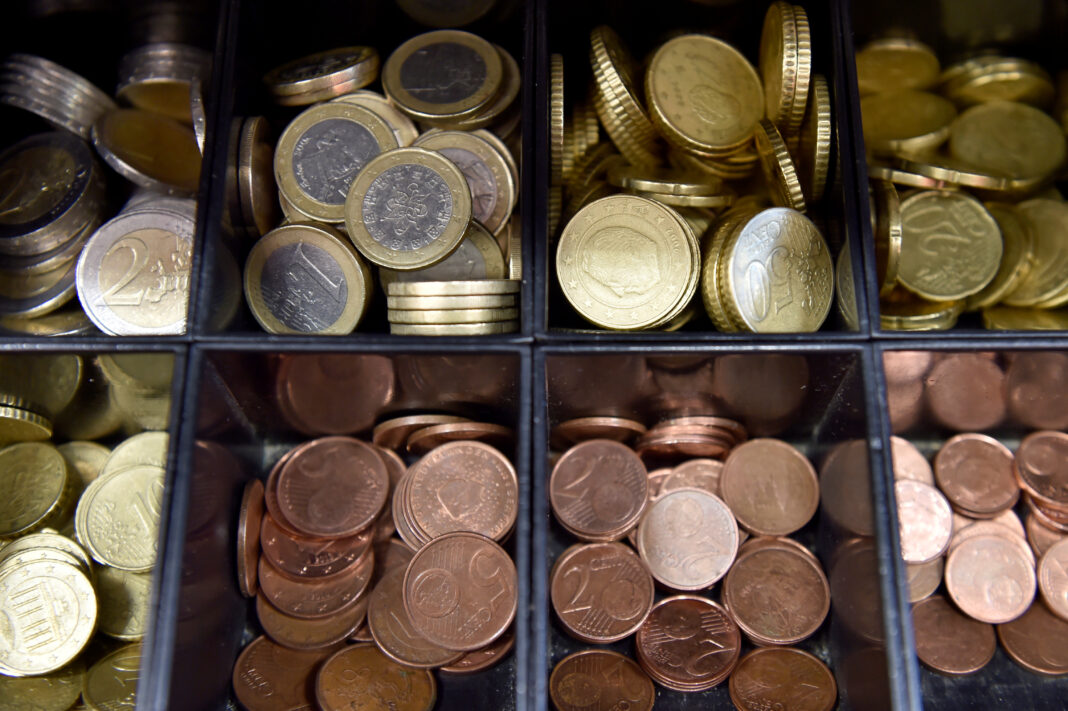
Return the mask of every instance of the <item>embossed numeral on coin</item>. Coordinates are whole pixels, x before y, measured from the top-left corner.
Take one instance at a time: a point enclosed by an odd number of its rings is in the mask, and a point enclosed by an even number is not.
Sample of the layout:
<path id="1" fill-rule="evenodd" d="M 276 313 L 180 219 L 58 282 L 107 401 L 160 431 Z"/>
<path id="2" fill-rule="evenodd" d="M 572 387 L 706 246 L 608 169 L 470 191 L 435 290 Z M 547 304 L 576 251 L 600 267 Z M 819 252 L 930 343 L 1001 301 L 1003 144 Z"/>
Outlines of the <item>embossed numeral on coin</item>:
<path id="1" fill-rule="evenodd" d="M 333 281 L 308 258 L 304 251 L 304 243 L 298 243 L 295 252 L 295 260 L 286 271 L 286 275 L 289 288 L 295 291 L 299 291 L 302 284 L 306 282 L 305 277 L 315 282 L 338 303 L 345 302 L 345 294 L 341 291 L 345 285 L 343 280 Z"/>
<path id="2" fill-rule="evenodd" d="M 148 248 L 141 239 L 130 237 L 126 237 L 116 242 L 105 254 L 106 261 L 121 250 L 130 250 L 130 264 L 121 278 L 101 294 L 99 305 L 128 306 L 137 306 L 142 303 L 144 296 L 144 289 L 124 294 L 119 293 L 131 283 L 142 271 L 147 263 L 148 255 Z"/>
<path id="3" fill-rule="evenodd" d="M 498 591 L 488 599 L 488 608 L 492 611 L 498 599 L 504 596 L 507 601 L 508 595 L 508 589 L 507 580 L 501 567 L 493 563 L 493 553 L 480 550 L 472 558 L 469 569 L 472 580 L 480 587 L 489 588 L 496 586 Z M 492 566 L 492 570 L 486 571 L 486 566 Z"/>
<path id="4" fill-rule="evenodd" d="M 579 575 L 579 583 L 578 587 L 565 608 L 559 611 L 561 614 L 565 614 L 588 610 L 593 604 L 577 604 L 584 595 L 588 586 L 590 577 L 590 570 L 588 566 L 571 566 L 562 574 L 562 578 L 566 579 L 573 573 Z"/>

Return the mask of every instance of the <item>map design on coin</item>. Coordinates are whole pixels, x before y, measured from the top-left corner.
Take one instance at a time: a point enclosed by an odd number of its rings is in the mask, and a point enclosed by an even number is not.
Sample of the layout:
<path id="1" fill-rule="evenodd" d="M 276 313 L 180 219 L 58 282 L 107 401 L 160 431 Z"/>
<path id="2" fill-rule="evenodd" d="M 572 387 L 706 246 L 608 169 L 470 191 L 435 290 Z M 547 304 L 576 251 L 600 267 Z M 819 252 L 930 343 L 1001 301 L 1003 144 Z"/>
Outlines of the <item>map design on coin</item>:
<path id="1" fill-rule="evenodd" d="M 597 282 L 621 299 L 629 295 L 643 295 L 659 283 L 661 277 L 656 242 L 636 231 L 621 226 L 600 231 L 591 238 L 582 254 L 582 270 Z"/>
<path id="2" fill-rule="evenodd" d="M 272 314 L 287 327 L 297 331 L 312 333 L 328 328 L 342 316 L 348 297 L 348 286 L 341 268 L 329 253 L 314 245 L 299 243 L 284 246 L 274 251 L 266 260 L 263 267 L 260 286 L 262 298 Z"/>
<path id="3" fill-rule="evenodd" d="M 297 184 L 304 193 L 321 202 L 332 205 L 343 205 L 350 185 L 364 165 L 382 151 L 372 132 L 356 122 L 342 119 L 328 119 L 314 124 L 301 135 L 294 146 L 292 158 L 293 171 Z"/>
<path id="4" fill-rule="evenodd" d="M 449 104 L 461 101 L 472 95 L 485 83 L 487 76 L 486 64 L 481 55 L 474 49 L 454 42 L 442 42 L 429 45 L 414 52 L 402 63 L 400 70 L 401 84 L 407 92 L 423 101 L 434 104 Z"/>
<path id="5" fill-rule="evenodd" d="M 491 170 L 482 159 L 470 151 L 464 149 L 443 147 L 436 150 L 457 165 L 466 178 L 472 197 L 472 216 L 480 222 L 486 223 L 493 215 L 497 202 L 497 182 Z"/>
<path id="6" fill-rule="evenodd" d="M 57 206 L 74 186 L 75 179 L 83 179 L 88 170 L 77 170 L 74 157 L 69 153 L 60 149 L 45 147 L 33 147 L 18 154 L 0 168 L 0 223 L 9 224 L 26 223 L 41 217 Z"/>
<path id="7" fill-rule="evenodd" d="M 729 126 L 735 121 L 734 117 L 738 115 L 741 111 L 738 101 L 732 97 L 709 85 L 699 85 L 690 90 L 688 97 L 691 106 L 695 114 L 702 120 L 718 130 Z"/>
<path id="8" fill-rule="evenodd" d="M 432 244 L 448 226 L 453 214 L 453 201 L 448 185 L 433 169 L 414 164 L 402 164 L 387 169 L 372 182 L 364 197 L 363 208 L 365 226 L 373 239 L 384 247 L 397 251 L 412 251 Z"/>
<path id="9" fill-rule="evenodd" d="M 357 50 L 317 57 L 315 61 L 288 67 L 278 73 L 277 79 L 282 82 L 295 82 L 328 75 L 346 68 L 367 57 L 367 53 L 362 50 Z"/>

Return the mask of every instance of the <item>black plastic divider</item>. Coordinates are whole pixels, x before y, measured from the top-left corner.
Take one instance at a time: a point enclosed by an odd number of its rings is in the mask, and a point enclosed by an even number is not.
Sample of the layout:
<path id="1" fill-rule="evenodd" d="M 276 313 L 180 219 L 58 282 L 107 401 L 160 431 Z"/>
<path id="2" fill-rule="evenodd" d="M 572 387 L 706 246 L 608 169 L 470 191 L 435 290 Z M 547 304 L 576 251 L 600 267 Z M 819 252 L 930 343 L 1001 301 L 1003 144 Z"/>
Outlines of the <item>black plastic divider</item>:
<path id="1" fill-rule="evenodd" d="M 1049 677 L 1028 671 L 1013 661 L 998 642 L 998 648 L 991 662 L 980 671 L 966 676 L 948 676 L 930 670 L 919 663 L 915 653 L 915 640 L 903 562 L 896 551 L 892 560 L 899 585 L 901 631 L 904 647 L 897 662 L 908 680 L 911 708 L 937 711 L 970 708 L 989 708 L 995 703 L 1009 704 L 1014 708 L 1038 711 L 1053 711 L 1063 709 L 1068 695 L 1068 677 Z M 929 352 L 936 357 L 956 353 L 982 353 L 998 357 L 1029 353 L 1055 353 L 1068 357 L 1068 337 L 1043 335 L 1023 339 L 1017 335 L 996 340 L 972 337 L 938 341 L 927 339 L 908 340 L 898 339 L 877 342 L 874 346 L 875 374 L 878 387 L 872 392 L 883 420 L 878 448 L 887 485 L 882 498 L 888 509 L 884 518 L 893 529 L 894 546 L 897 551 L 896 501 L 893 486 L 893 464 L 890 452 L 890 436 L 895 433 L 889 415 L 888 394 L 883 356 L 887 353 L 910 351 Z M 897 435 L 914 442 L 929 460 L 945 440 L 957 433 L 921 417 L 920 422 Z M 984 432 L 1001 441 L 1014 451 L 1021 438 L 1034 430 L 1012 419 L 1011 415 L 999 427 Z M 1014 507 L 1019 514 L 1027 507 L 1021 502 Z M 1042 595 L 1036 591 L 1036 602 Z"/>
<path id="2" fill-rule="evenodd" d="M 392 51 L 408 38 L 433 29 L 410 20 L 392 0 L 353 3 L 334 0 L 308 0 L 297 7 L 283 0 L 229 0 L 230 21 L 223 72 L 228 93 L 220 102 L 216 139 L 222 167 L 237 156 L 231 126 L 235 118 L 263 115 L 269 120 L 274 141 L 278 139 L 287 124 L 306 107 L 278 107 L 272 102 L 262 81 L 266 72 L 292 59 L 341 46 L 365 45 L 377 48 L 383 65 Z M 522 84 L 517 104 L 520 109 L 521 150 L 518 213 L 522 225 L 524 258 L 519 332 L 511 334 L 458 338 L 456 342 L 483 343 L 512 343 L 530 339 L 533 308 L 531 288 L 535 215 L 540 211 L 539 196 L 535 194 L 535 115 L 531 108 L 536 86 L 533 40 L 537 20 L 535 3 L 504 0 L 490 14 L 464 29 L 503 46 L 518 60 L 522 74 Z M 216 206 L 206 217 L 212 237 L 204 248 L 193 331 L 200 340 L 222 343 L 270 341 L 278 344 L 322 341 L 322 337 L 281 337 L 263 332 L 244 303 L 242 277 L 245 258 L 254 240 L 229 234 L 223 226 L 226 171 L 212 195 Z M 375 294 L 359 326 L 351 335 L 340 337 L 349 343 L 433 343 L 442 340 L 432 337 L 389 335 L 384 296 L 376 282 Z M 235 297 L 240 304 L 237 317 L 230 324 L 219 324 L 212 306 Z M 367 88 L 381 91 L 377 81 Z"/>
<path id="3" fill-rule="evenodd" d="M 548 234 L 546 210 L 539 210 L 535 282 L 535 337 L 551 343 L 633 341 L 656 343 L 695 343 L 713 340 L 736 343 L 767 340 L 806 343 L 859 340 L 869 335 L 859 216 L 850 184 L 851 174 L 843 163 L 851 160 L 852 143 L 849 139 L 848 86 L 843 76 L 844 65 L 852 63 L 851 55 L 844 55 L 835 34 L 839 31 L 839 12 L 833 0 L 800 3 L 808 13 L 813 41 L 813 71 L 825 74 L 831 91 L 834 120 L 830 182 L 820 207 L 808 214 L 822 230 L 834 260 L 846 240 L 850 241 L 859 326 L 855 332 L 846 329 L 834 303 L 820 332 L 772 335 L 716 332 L 697 298 L 698 316 L 681 330 L 670 333 L 654 331 L 626 332 L 595 329 L 577 314 L 563 296 L 555 277 L 555 236 Z M 539 207 L 548 205 L 548 66 L 550 52 L 564 56 L 566 105 L 568 112 L 576 95 L 592 78 L 589 66 L 589 31 L 598 24 L 606 24 L 618 31 L 638 62 L 676 30 L 711 33 L 732 43 L 755 64 L 766 3 L 717 5 L 670 0 L 660 3 L 654 13 L 641 3 L 598 2 L 576 3 L 565 0 L 539 0 L 544 27 L 537 43 L 539 85 L 534 112 L 539 115 L 538 182 Z"/>
<path id="4" fill-rule="evenodd" d="M 151 678 L 142 681 L 138 709 L 222 709 L 229 703 L 232 666 L 242 646 L 256 634 L 252 604 L 237 592 L 235 564 L 237 513 L 244 484 L 250 477 L 265 477 L 271 463 L 289 446 L 310 438 L 292 431 L 277 412 L 265 387 L 270 363 L 282 353 L 388 356 L 398 371 L 395 382 L 398 399 L 381 412 L 427 407 L 466 410 L 499 417 L 516 430 L 515 449 L 509 453 L 519 477 L 519 509 L 515 531 L 504 545 L 513 555 L 518 573 L 518 603 L 515 650 L 497 667 L 471 676 L 439 677 L 437 709 L 493 708 L 528 709 L 530 581 L 530 473 L 531 349 L 520 345 L 486 343 L 475 349 L 469 344 L 353 344 L 334 339 L 310 343 L 289 343 L 283 348 L 272 342 L 205 343 L 193 348 L 182 405 L 181 442 L 175 461 L 184 488 L 172 494 L 160 590 L 161 610 L 150 646 Z M 221 444 L 242 464 L 240 477 L 217 482 L 219 471 L 207 471 L 195 462 L 200 439 Z M 200 518 L 191 531 L 185 526 L 187 516 Z M 447 378 L 450 368 L 464 378 Z"/>
<path id="5" fill-rule="evenodd" d="M 821 512 L 796 536 L 822 559 L 833 585 L 831 613 L 816 636 L 800 645 L 827 662 L 836 675 L 842 709 L 915 708 L 900 660 L 904 648 L 898 600 L 900 585 L 892 562 L 897 550 L 884 496 L 884 463 L 879 447 L 880 418 L 874 391 L 868 386 L 873 376 L 872 350 L 861 344 L 806 344 L 779 342 L 752 346 L 725 344 L 710 345 L 604 344 L 539 345 L 534 351 L 533 526 L 532 648 L 530 654 L 533 708 L 549 708 L 548 674 L 562 657 L 584 647 L 566 634 L 549 608 L 549 572 L 556 556 L 574 540 L 555 523 L 548 506 L 549 432 L 560 420 L 575 416 L 610 414 L 650 419 L 649 374 L 659 367 L 674 374 L 664 379 L 691 396 L 715 388 L 700 369 L 713 367 L 710 362 L 726 357 L 734 373 L 756 372 L 757 360 L 800 369 L 812 375 L 798 393 L 796 382 L 782 393 L 799 398 L 797 418 L 780 436 L 801 448 L 819 470 L 822 457 L 832 445 L 851 438 L 874 444 L 869 452 L 874 538 L 847 537 Z M 670 709 L 731 708 L 725 684 L 699 694 L 681 694 L 657 687 L 656 707 Z M 854 561 L 845 575 L 834 576 L 832 547 L 849 539 L 862 541 L 863 560 Z M 633 646 L 630 639 L 607 646 L 627 654 Z M 736 415 L 761 434 L 759 422 L 738 411 Z M 758 399 L 774 389 L 770 384 Z"/>
<path id="6" fill-rule="evenodd" d="M 950 62 L 975 52 L 997 49 L 1038 62 L 1054 76 L 1068 67 L 1063 53 L 1063 42 L 1068 30 L 1068 3 L 1063 0 L 1026 0 L 1021 2 L 984 4 L 943 0 L 936 2 L 909 0 L 903 2 L 835 0 L 841 25 L 840 37 L 843 60 L 840 66 L 850 117 L 848 128 L 850 135 L 853 175 L 845 186 L 855 194 L 850 199 L 858 211 L 859 236 L 863 244 L 866 299 L 871 332 L 876 338 L 899 339 L 933 344 L 944 339 L 968 339 L 987 338 L 999 342 L 1035 335 L 1043 338 L 1043 332 L 984 330 L 977 314 L 963 314 L 959 326 L 941 331 L 906 332 L 881 328 L 879 316 L 879 301 L 868 187 L 869 181 L 854 60 L 855 54 L 866 42 L 891 33 L 912 36 L 927 44 L 937 53 L 944 69 Z M 946 26 L 951 20 L 960 23 L 951 38 Z"/>

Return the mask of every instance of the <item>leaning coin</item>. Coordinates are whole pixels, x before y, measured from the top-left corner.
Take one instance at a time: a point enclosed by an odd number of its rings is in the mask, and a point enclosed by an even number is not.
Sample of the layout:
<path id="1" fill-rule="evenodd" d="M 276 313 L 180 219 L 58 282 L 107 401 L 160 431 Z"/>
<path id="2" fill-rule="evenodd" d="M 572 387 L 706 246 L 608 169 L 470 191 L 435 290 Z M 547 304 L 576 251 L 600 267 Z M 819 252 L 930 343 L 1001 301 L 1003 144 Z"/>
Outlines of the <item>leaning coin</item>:
<path id="1" fill-rule="evenodd" d="M 499 244 L 492 234 L 474 218 L 470 223 L 458 247 L 443 260 L 424 268 L 412 270 L 397 270 L 379 266 L 379 279 L 385 289 L 393 282 L 438 281 L 502 279 L 507 276 L 504 255 Z"/>
<path id="2" fill-rule="evenodd" d="M 997 625 L 998 637 L 1003 647 L 1012 659 L 1029 671 L 1050 676 L 1062 676 L 1068 674 L 1068 622 L 1052 614 L 1040 600 L 1036 600 L 1023 615 L 1009 622 Z"/>
<path id="3" fill-rule="evenodd" d="M 264 81 L 277 103 L 288 106 L 310 104 L 354 91 L 373 82 L 378 77 L 379 57 L 374 47 L 354 46 L 330 50 L 294 60 L 272 70 L 264 77 Z"/>
<path id="4" fill-rule="evenodd" d="M 136 184 L 155 191 L 193 197 L 199 185 L 201 155 L 192 129 L 166 116 L 135 109 L 120 109 L 103 115 L 93 127 L 92 138 L 94 146 L 107 163 L 119 174 Z"/>
<path id="5" fill-rule="evenodd" d="M 11 711 L 66 711 L 74 706 L 81 693 L 86 671 L 84 661 L 76 660 L 54 673 L 40 676 L 24 677 L 0 676 L 0 706 Z"/>
<path id="6" fill-rule="evenodd" d="M 521 288 L 518 281 L 506 279 L 483 279 L 464 281 L 437 281 L 402 283 L 398 282 L 392 283 L 387 286 L 387 292 L 389 296 L 436 296 L 517 294 Z"/>
<path id="7" fill-rule="evenodd" d="M 942 596 L 933 596 L 912 607 L 913 627 L 915 631 L 917 656 L 924 664 L 941 673 L 952 675 L 961 675 L 974 673 L 980 670 L 992 659 L 997 647 L 994 629 L 991 625 L 973 619 L 961 613 Z"/>
<path id="8" fill-rule="evenodd" d="M 164 469 L 150 465 L 138 465 L 95 480 L 86 490 L 78 504 L 75 523 L 78 538 L 98 562 L 132 572 L 148 572 L 156 562 L 157 537 L 164 483 Z"/>

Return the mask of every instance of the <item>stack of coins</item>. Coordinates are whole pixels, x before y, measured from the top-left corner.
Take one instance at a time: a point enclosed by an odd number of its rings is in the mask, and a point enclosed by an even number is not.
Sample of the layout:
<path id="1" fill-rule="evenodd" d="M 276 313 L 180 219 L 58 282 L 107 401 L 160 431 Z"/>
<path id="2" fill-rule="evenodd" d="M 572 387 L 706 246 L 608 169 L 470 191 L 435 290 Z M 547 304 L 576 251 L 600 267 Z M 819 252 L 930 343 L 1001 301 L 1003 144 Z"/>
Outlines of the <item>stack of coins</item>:
<path id="1" fill-rule="evenodd" d="M 935 52 L 918 40 L 894 37 L 871 41 L 856 54 L 865 144 L 868 152 L 882 327 L 895 330 L 951 329 L 964 311 L 981 311 L 986 328 L 1064 328 L 1063 315 L 1042 313 L 1068 303 L 1068 276 L 1059 237 L 1068 227 L 1068 208 L 1055 190 L 1043 190 L 1056 178 L 1068 154 L 1064 130 L 1048 113 L 1055 93 L 1052 79 L 1042 67 L 1025 59 L 990 52 L 958 61 L 943 69 Z M 897 188 L 920 189 L 902 197 Z"/>
<path id="2" fill-rule="evenodd" d="M 5 73 L 4 85 L 0 85 L 0 102 L 36 114 L 58 129 L 68 131 L 88 141 L 93 126 L 101 116 L 118 108 L 112 98 L 75 72 L 41 57 L 27 54 L 12 54 L 0 65 Z"/>
<path id="3" fill-rule="evenodd" d="M 512 332 L 518 329 L 518 281 L 502 279 L 488 280 L 457 281 L 396 282 L 388 284 L 388 314 L 392 333 L 414 335 L 469 335 Z"/>
<path id="4" fill-rule="evenodd" d="M 365 88 L 378 80 L 379 54 L 371 47 L 346 47 L 299 59 L 270 72 L 264 79 L 278 104 L 300 105 L 331 99 L 303 111 L 283 130 L 274 152 L 273 170 L 281 208 L 290 227 L 299 223 L 306 234 L 275 235 L 272 210 L 264 205 L 269 179 L 266 150 L 260 150 L 266 129 L 234 126 L 241 144 L 228 188 L 230 221 L 236 230 L 266 235 L 254 246 L 245 270 L 245 298 L 259 324 L 271 333 L 351 333 L 371 302 L 370 279 L 363 279 L 364 260 L 375 266 L 385 290 L 395 282 L 503 280 L 522 277 L 519 223 L 512 217 L 518 199 L 518 168 L 506 141 L 515 135 L 518 123 L 519 68 L 508 52 L 475 35 L 449 29 L 416 36 L 393 51 L 382 66 L 381 94 Z M 451 335 L 512 332 L 518 328 L 518 312 L 477 307 L 419 309 L 418 315 L 389 311 L 392 332 Z M 445 76 L 470 75 L 473 80 L 448 91 L 427 90 Z M 463 295 L 501 295 L 497 285 L 487 281 L 486 291 L 462 291 Z M 348 311 L 356 318 L 339 318 Z"/>
<path id="5" fill-rule="evenodd" d="M 582 707 L 566 691 L 588 665 L 611 665 L 635 680 L 619 692 L 638 708 L 651 708 L 653 689 L 648 678 L 669 689 L 685 692 L 707 691 L 729 679 L 730 695 L 740 708 L 759 708 L 783 700 L 803 684 L 812 684 L 814 708 L 833 709 L 838 694 L 833 676 L 821 660 L 793 646 L 817 632 L 829 612 L 830 592 L 822 566 L 808 548 L 788 536 L 805 526 L 817 510 L 820 493 L 816 473 L 806 457 L 788 443 L 770 438 L 749 439 L 742 424 L 724 417 L 679 415 L 645 428 L 642 423 L 622 417 L 586 417 L 560 422 L 550 434 L 552 443 L 573 445 L 555 462 L 548 486 L 553 516 L 563 528 L 586 543 L 571 545 L 556 561 L 550 574 L 551 604 L 566 633 L 586 643 L 604 644 L 633 636 L 637 665 L 613 652 L 585 649 L 560 661 L 549 681 L 553 703 L 562 710 Z M 771 690 L 759 679 L 780 663 L 797 669 L 790 682 Z M 722 580 L 720 603 L 701 593 Z M 656 601 L 654 582 L 675 594 Z M 743 635 L 761 649 L 742 655 Z M 612 507 L 598 505 L 611 495 Z M 719 650 L 714 659 L 704 652 L 708 649 Z M 627 537 L 634 549 L 619 541 Z"/>
<path id="6" fill-rule="evenodd" d="M 211 55 L 205 50 L 190 45 L 168 42 L 157 42 L 140 46 L 124 55 L 119 64 L 119 83 L 116 92 L 117 98 L 137 108 L 168 116 L 187 124 L 193 123 L 193 102 L 191 94 L 196 85 L 205 86 L 210 75 Z"/>
<path id="7" fill-rule="evenodd" d="M 590 61 L 595 81 L 592 90 L 568 110 L 565 101 L 563 57 L 553 54 L 550 67 L 550 233 L 563 223 L 556 249 L 557 282 L 569 303 L 584 319 L 603 329 L 679 329 L 697 315 L 691 304 L 699 282 L 706 313 L 719 331 L 798 332 L 818 330 L 828 315 L 833 293 L 834 267 L 821 231 L 803 213 L 822 198 L 829 174 L 832 121 L 829 88 L 824 78 L 811 72 L 811 37 L 804 9 L 779 0 L 768 7 L 760 47 L 760 72 L 736 49 L 717 37 L 693 34 L 674 37 L 653 52 L 642 81 L 623 42 L 611 28 L 602 25 L 591 32 Z M 764 179 L 760 184 L 750 179 L 759 164 Z M 603 126 L 611 142 L 601 142 L 599 126 Z"/>
<path id="8" fill-rule="evenodd" d="M 27 414 L 7 406 L 0 421 L 0 456 L 6 495 L 0 521 L 0 611 L 10 623 L 10 642 L 0 654 L 0 697 L 8 707 L 72 708 L 80 698 L 89 709 L 133 704 L 143 636 L 150 622 L 151 571 L 155 564 L 168 439 L 165 431 L 145 431 L 118 441 L 114 449 L 88 439 L 113 439 L 120 430 L 140 431 L 139 421 L 157 424 L 143 409 L 147 399 L 135 403 L 119 393 L 146 395 L 151 388 L 167 406 L 172 364 L 170 356 L 128 353 L 88 358 L 72 355 L 42 356 L 5 355 L 0 366 L 0 401 L 24 403 L 45 413 L 37 418 L 57 433 L 52 440 L 43 432 L 26 432 Z M 103 399 L 111 416 L 104 416 L 89 403 Z"/>

